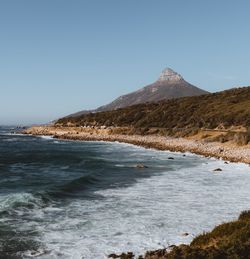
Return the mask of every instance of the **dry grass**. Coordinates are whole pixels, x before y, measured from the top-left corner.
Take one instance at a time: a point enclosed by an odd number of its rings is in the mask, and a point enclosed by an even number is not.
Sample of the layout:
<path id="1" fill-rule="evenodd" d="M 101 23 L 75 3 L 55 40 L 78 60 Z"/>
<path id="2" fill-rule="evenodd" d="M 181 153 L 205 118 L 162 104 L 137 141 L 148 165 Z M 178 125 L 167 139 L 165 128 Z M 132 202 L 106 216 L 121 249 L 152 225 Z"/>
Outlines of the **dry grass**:
<path id="1" fill-rule="evenodd" d="M 103 112 L 91 113 L 76 117 L 70 117 L 59 119 L 55 125 L 69 126 L 87 126 L 126 127 L 132 129 L 133 133 L 144 135 L 151 134 L 178 136 L 185 137 L 194 135 L 198 133 L 200 129 L 204 128 L 209 129 L 228 130 L 232 132 L 241 131 L 250 126 L 250 87 L 237 88 L 217 93 L 204 95 L 196 97 L 187 97 L 169 100 L 156 103 L 149 103 L 137 105 L 121 109 Z M 249 141 L 249 137 L 241 134 L 234 140 L 240 144 L 244 144 Z"/>

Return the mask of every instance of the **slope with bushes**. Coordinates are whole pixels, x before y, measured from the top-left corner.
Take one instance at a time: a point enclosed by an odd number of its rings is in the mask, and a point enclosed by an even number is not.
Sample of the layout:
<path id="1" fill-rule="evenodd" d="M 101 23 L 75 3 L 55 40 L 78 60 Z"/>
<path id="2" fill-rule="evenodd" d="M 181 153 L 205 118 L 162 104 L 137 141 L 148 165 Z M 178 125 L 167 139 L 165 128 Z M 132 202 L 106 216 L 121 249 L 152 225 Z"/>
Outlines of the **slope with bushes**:
<path id="1" fill-rule="evenodd" d="M 142 128 L 146 129 L 153 128 L 162 128 L 168 130 L 172 130 L 196 128 L 204 128 L 213 129 L 221 125 L 225 127 L 240 125 L 246 127 L 250 127 L 250 87 L 242 87 L 216 93 L 199 96 L 179 98 L 155 103 L 140 104 L 121 109 L 103 112 L 99 112 L 86 114 L 76 117 L 70 117 L 59 119 L 55 124 L 66 126 L 70 124 L 77 126 L 101 126 L 130 127 L 137 129 Z"/>
<path id="2" fill-rule="evenodd" d="M 243 211 L 237 220 L 232 222 L 222 224 L 214 228 L 211 232 L 202 234 L 194 239 L 190 245 L 182 245 L 174 247 L 171 252 L 167 252 L 165 249 L 156 251 L 147 252 L 143 258 L 148 259 L 205 259 L 246 259 L 250 258 L 250 211 Z"/>

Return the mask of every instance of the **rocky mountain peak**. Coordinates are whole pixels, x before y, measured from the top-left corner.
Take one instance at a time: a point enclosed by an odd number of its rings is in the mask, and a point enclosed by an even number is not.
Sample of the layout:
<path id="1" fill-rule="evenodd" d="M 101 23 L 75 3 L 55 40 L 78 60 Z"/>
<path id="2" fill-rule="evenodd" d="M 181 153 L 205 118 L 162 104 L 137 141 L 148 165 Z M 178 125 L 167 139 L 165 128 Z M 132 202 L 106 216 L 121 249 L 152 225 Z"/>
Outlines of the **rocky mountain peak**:
<path id="1" fill-rule="evenodd" d="M 160 75 L 159 79 L 156 81 L 177 81 L 184 80 L 182 76 L 170 68 L 167 68 L 163 70 Z"/>
<path id="2" fill-rule="evenodd" d="M 209 93 L 201 89 L 192 85 L 183 79 L 183 77 L 170 68 L 165 68 L 162 72 L 158 80 L 150 84 L 143 87 L 138 90 L 121 96 L 116 99 L 110 103 L 97 108 L 97 109 L 89 111 L 81 111 L 71 115 L 72 117 L 79 116 L 86 113 L 95 112 L 108 111 L 126 107 L 139 104 L 144 103 L 156 102 L 169 99 L 190 96 L 196 96 Z"/>

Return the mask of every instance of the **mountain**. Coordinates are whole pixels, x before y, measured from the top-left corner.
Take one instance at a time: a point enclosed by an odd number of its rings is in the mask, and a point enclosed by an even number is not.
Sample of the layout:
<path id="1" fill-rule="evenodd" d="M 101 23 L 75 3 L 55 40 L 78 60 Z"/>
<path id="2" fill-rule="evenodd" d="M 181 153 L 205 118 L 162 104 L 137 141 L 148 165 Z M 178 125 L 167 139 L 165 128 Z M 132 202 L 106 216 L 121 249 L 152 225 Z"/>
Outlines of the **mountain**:
<path id="1" fill-rule="evenodd" d="M 89 111 L 81 111 L 69 116 L 79 116 L 91 112 L 97 112 L 113 110 L 130 106 L 137 104 L 151 102 L 156 102 L 169 99 L 190 96 L 195 96 L 209 93 L 191 84 L 184 80 L 184 79 L 181 75 L 169 68 L 167 68 L 162 71 L 159 78 L 155 82 L 140 89 L 136 91 L 119 97 L 112 102 L 106 105 L 100 107 L 95 110 Z"/>
<path id="2" fill-rule="evenodd" d="M 118 109 L 137 104 L 149 102 L 156 102 L 165 99 L 169 99 L 182 97 L 187 96 L 195 96 L 204 94 L 209 93 L 196 87 L 185 81 L 183 77 L 179 74 L 169 68 L 165 68 L 162 72 L 160 76 L 157 81 L 140 89 L 136 91 L 119 97 L 115 100 L 109 104 L 99 107 L 96 111 L 105 111 Z"/>

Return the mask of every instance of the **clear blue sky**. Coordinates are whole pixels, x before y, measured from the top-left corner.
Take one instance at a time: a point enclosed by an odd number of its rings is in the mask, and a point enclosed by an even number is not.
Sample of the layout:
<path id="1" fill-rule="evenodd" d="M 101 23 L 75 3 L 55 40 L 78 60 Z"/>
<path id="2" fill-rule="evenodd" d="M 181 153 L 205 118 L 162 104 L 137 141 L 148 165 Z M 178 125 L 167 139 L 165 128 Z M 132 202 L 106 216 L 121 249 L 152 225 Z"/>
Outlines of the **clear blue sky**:
<path id="1" fill-rule="evenodd" d="M 164 67 L 170 67 L 180 73 L 189 82 L 204 89 L 214 92 L 237 86 L 250 85 L 250 1 L 212 0 L 208 1 L 194 0 L 83 0 L 0 0 L 0 124 L 42 123 L 79 110 L 94 108 L 109 102 L 118 96 L 135 90 L 154 81 Z"/>

